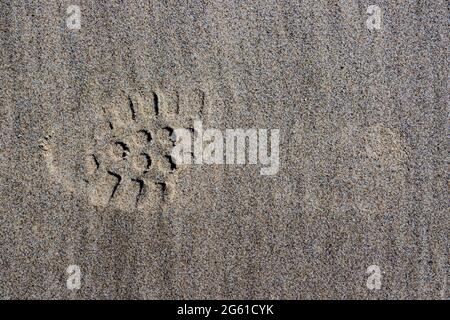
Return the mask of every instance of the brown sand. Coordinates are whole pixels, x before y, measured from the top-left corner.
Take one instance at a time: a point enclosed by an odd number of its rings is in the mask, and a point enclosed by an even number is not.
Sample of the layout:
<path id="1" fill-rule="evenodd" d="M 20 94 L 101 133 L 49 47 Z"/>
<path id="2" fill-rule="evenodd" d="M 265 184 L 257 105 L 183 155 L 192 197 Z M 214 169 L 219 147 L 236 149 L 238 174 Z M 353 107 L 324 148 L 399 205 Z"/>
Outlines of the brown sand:
<path id="1" fill-rule="evenodd" d="M 376 1 L 383 11 L 382 30 L 369 31 L 365 24 L 370 1 L 235 1 L 194 1 L 188 4 L 171 1 L 14 1 L 0 2 L 0 298 L 162 299 L 177 298 L 364 299 L 447 299 L 449 213 L 447 176 L 448 126 L 448 14 L 446 1 Z M 260 176 L 260 165 L 187 165 L 174 168 L 166 156 L 171 147 L 170 130 L 179 127 L 191 127 L 195 118 L 202 119 L 204 128 L 255 128 L 280 129 L 280 170 L 275 176 Z M 82 11 L 81 30 L 66 29 L 66 7 L 78 3 Z M 366 285 L 368 266 L 377 264 L 383 273 L 381 290 L 369 290 Z M 72 264 L 81 266 L 81 290 L 66 289 L 67 267 Z"/>

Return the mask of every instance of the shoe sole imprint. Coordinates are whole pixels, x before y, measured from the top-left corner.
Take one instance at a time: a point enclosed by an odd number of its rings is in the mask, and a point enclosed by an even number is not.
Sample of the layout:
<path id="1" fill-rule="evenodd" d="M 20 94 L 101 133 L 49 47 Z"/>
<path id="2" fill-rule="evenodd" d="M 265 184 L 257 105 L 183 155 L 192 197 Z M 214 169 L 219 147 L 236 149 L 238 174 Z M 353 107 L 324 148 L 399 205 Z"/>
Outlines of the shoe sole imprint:
<path id="1" fill-rule="evenodd" d="M 94 136 L 95 141 L 86 158 L 86 179 L 90 200 L 94 205 L 103 206 L 111 206 L 126 211 L 131 211 L 155 206 L 160 207 L 172 198 L 175 192 L 177 173 L 178 169 L 170 154 L 173 147 L 172 133 L 174 129 L 182 127 L 191 128 L 193 119 L 202 119 L 205 106 L 206 95 L 204 91 L 196 89 L 182 95 L 177 90 L 170 96 L 171 104 L 169 105 L 164 94 L 158 91 L 150 91 L 146 93 L 133 93 L 127 94 L 106 105 L 101 108 L 101 119 L 103 120 Z"/>

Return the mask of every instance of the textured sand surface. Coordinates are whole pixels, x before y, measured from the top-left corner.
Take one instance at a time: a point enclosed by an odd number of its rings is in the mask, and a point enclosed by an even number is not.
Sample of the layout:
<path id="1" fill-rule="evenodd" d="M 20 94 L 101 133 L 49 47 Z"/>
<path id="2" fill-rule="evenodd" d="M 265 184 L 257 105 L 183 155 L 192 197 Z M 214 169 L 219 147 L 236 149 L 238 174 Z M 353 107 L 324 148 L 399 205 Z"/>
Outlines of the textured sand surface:
<path id="1" fill-rule="evenodd" d="M 423 1 L 289 0 L 279 1 L 0 1 L 0 298 L 104 299 L 232 298 L 309 299 L 448 299 L 448 269 L 448 4 L 445 0 Z M 280 170 L 275 176 L 260 175 L 260 165 L 193 165 L 174 168 L 165 155 L 170 148 L 170 130 L 177 127 L 190 127 L 198 117 L 206 128 L 253 128 L 280 129 Z M 382 8 L 382 30 L 368 30 L 366 8 L 373 3 Z M 81 290 L 66 289 L 66 267 L 73 264 L 81 266 Z M 68 30 L 66 8 L 73 3 L 81 6 L 81 30 Z M 382 272 L 381 290 L 367 289 L 368 266 L 377 264 Z M 111 169 L 122 156 L 130 159 L 124 167 Z M 150 132 L 153 150 L 147 147 Z M 126 146 L 109 142 L 128 141 Z"/>

